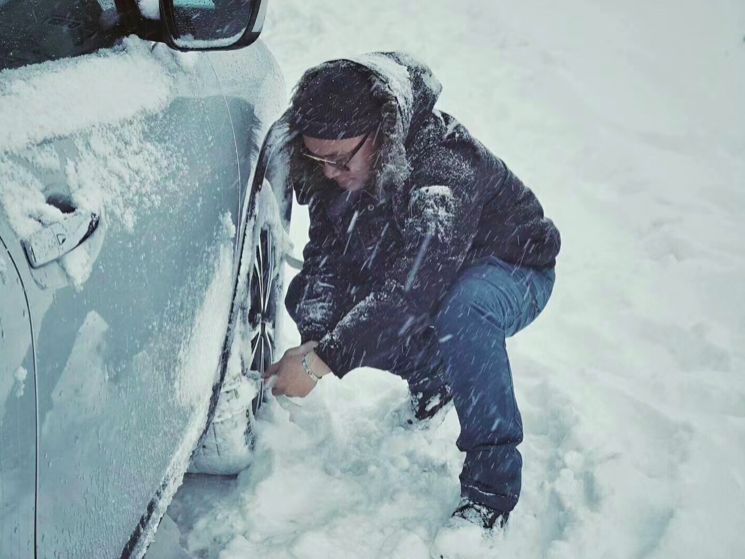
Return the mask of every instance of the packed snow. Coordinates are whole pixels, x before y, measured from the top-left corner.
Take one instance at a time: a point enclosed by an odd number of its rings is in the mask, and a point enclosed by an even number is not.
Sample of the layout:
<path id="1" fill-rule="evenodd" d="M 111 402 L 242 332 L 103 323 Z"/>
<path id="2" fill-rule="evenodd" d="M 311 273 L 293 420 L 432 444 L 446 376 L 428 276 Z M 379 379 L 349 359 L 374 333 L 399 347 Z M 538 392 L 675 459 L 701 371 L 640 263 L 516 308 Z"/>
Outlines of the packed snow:
<path id="1" fill-rule="evenodd" d="M 429 225 L 431 229 L 430 234 L 443 239 L 453 235 L 453 229 L 455 225 L 453 218 L 453 211 L 456 201 L 451 188 L 447 186 L 435 185 L 421 188 L 413 192 L 409 204 L 410 209 L 416 208 L 416 211 L 412 211 L 412 215 L 421 215 L 423 221 Z"/>
<path id="2" fill-rule="evenodd" d="M 152 19 L 156 20 L 160 18 L 160 4 L 159 0 L 137 0 L 138 5 L 141 13 L 145 18 Z"/>
<path id="3" fill-rule="evenodd" d="M 176 191 L 179 184 L 160 180 L 165 172 L 184 167 L 183 156 L 152 141 L 152 130 L 145 125 L 145 118 L 163 112 L 177 95 L 183 95 L 184 83 L 191 77 L 189 64 L 195 55 L 172 52 L 163 45 L 156 46 L 135 37 L 128 37 L 116 48 L 102 50 L 90 56 L 58 60 L 0 72 L 0 162 L 3 178 L 0 188 L 0 208 L 19 237 L 27 238 L 43 227 L 62 220 L 63 213 L 48 201 L 44 193 L 50 191 L 49 177 L 64 177 L 65 188 L 75 206 L 100 216 L 99 226 L 85 245 L 61 258 L 59 264 L 72 285 L 80 289 L 90 275 L 110 222 L 133 231 L 139 212 L 160 205 L 164 185 Z M 86 84 L 85 97 L 96 102 L 81 102 L 81 84 Z M 126 146 L 129 156 L 124 164 L 120 159 L 122 146 Z M 100 165 L 105 159 L 110 165 Z"/>
<path id="4" fill-rule="evenodd" d="M 182 528 L 182 543 L 194 556 L 215 558 L 428 557 L 687 557 L 728 558 L 745 554 L 745 358 L 743 212 L 745 205 L 745 5 L 738 1 L 591 2 L 587 0 L 503 2 L 314 2 L 273 0 L 263 36 L 282 66 L 288 84 L 294 84 L 305 69 L 322 61 L 373 50 L 406 50 L 428 63 L 444 86 L 439 108 L 452 113 L 517 173 L 535 192 L 564 237 L 554 293 L 542 318 L 507 343 L 525 427 L 523 493 L 506 533 L 484 539 L 477 529 L 442 529 L 458 499 L 458 473 L 463 458 L 454 446 L 459 424 L 454 410 L 431 425 L 406 429 L 406 386 L 396 376 L 369 368 L 350 373 L 343 381 L 327 377 L 306 400 L 273 399 L 259 414 L 254 462 L 234 481 L 190 480 L 171 509 Z M 307 240 L 307 212 L 296 206 L 292 235 L 296 248 Z M 297 345 L 298 335 L 286 320 L 283 347 Z"/>
<path id="5" fill-rule="evenodd" d="M 232 243 L 235 233 L 235 227 L 232 216 L 227 211 L 222 217 L 222 229 L 219 233 L 221 241 L 213 272 L 213 278 L 205 294 L 195 321 L 190 338 L 182 347 L 182 354 L 178 356 L 182 363 L 188 364 L 188 369 L 183 371 L 174 388 L 180 402 L 185 405 L 197 407 L 204 394 L 210 393 L 214 379 L 209 375 L 195 375 L 194 371 L 211 371 L 215 368 L 213 356 L 220 354 L 224 340 L 223 333 L 226 329 L 232 296 L 232 274 L 233 266 Z"/>
<path id="6" fill-rule="evenodd" d="M 166 58 L 178 58 L 178 54 L 165 54 L 162 60 L 151 55 L 151 44 L 132 37 L 125 40 L 120 48 L 100 51 L 95 55 L 82 58 L 66 59 L 0 72 L 0 151 L 12 151 L 56 137 L 66 136 L 101 125 L 118 123 L 142 114 L 155 113 L 164 109 L 172 99 L 175 82 L 173 73 L 168 71 Z M 96 102 L 81 102 L 81 95 Z M 85 93 L 81 93 L 81 83 L 86 85 Z"/>
<path id="7" fill-rule="evenodd" d="M 15 383 L 15 394 L 16 398 L 20 398 L 23 396 L 25 389 L 25 383 L 28 373 L 28 371 L 23 367 L 19 367 L 16 371 L 14 375 Z"/>

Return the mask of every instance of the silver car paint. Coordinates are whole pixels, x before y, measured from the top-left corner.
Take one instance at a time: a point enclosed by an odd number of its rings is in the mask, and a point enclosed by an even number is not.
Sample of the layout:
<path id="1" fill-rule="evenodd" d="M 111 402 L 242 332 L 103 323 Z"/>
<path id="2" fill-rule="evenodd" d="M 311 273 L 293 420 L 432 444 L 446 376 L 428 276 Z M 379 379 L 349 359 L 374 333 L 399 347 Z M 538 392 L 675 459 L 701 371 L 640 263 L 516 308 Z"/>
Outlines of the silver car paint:
<path id="1" fill-rule="evenodd" d="M 132 227 L 105 216 L 90 276 L 76 288 L 31 272 L 17 247 L 14 252 L 30 303 L 37 363 L 39 442 L 37 549 L 40 557 L 110 557 L 142 555 L 188 463 L 189 454 L 204 426 L 225 332 L 235 274 L 235 235 L 230 235 L 244 209 L 247 184 L 258 138 L 283 98 L 283 84 L 270 53 L 259 43 L 244 51 L 198 55 L 186 95 L 175 98 L 162 113 L 44 142 L 29 149 L 53 150 L 69 165 L 97 155 L 89 146 L 104 139 L 112 142 L 110 156 L 97 162 L 104 168 L 127 164 L 127 144 L 116 144 L 126 138 L 127 127 L 135 127 L 148 148 L 174 164 L 160 170 L 157 200 L 129 200 L 136 218 Z M 64 195 L 66 177 L 45 171 L 44 184 Z M 33 352 L 25 351 L 22 365 L 33 375 Z M 21 365 L 3 355 L 3 375 Z M 1 235 L 8 245 L 19 246 L 6 224 Z M 5 323 L 11 305 L 3 303 L 0 312 Z M 12 411 L 15 416 L 30 413 L 28 406 Z M 11 470 L 0 472 L 5 487 Z M 34 159 L 26 154 L 18 154 L 18 161 Z M 26 459 L 27 472 L 34 468 Z"/>
<path id="2" fill-rule="evenodd" d="M 25 557 L 33 555 L 34 529 L 36 438 L 35 372 L 33 359 L 31 325 L 29 312 L 22 283 L 14 260 L 1 238 L 9 236 L 3 229 L 0 221 L 0 388 L 0 439 L 2 443 L 0 450 L 0 549 L 2 557 Z"/>

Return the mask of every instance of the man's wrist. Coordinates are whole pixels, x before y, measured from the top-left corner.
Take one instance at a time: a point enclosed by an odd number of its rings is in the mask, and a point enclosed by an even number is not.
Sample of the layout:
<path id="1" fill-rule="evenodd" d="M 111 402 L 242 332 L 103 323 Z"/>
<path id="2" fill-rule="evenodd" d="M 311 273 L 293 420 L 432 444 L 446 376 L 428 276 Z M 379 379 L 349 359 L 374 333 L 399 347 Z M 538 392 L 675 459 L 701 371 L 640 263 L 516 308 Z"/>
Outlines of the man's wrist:
<path id="1" fill-rule="evenodd" d="M 316 352 L 312 350 L 305 355 L 304 359 L 314 376 L 322 377 L 333 372 L 328 365 L 315 353 Z"/>
<path id="2" fill-rule="evenodd" d="M 308 362 L 309 352 L 303 355 L 301 360 L 304 371 L 308 377 L 309 376 L 316 383 L 320 381 L 321 377 L 314 372 Z"/>

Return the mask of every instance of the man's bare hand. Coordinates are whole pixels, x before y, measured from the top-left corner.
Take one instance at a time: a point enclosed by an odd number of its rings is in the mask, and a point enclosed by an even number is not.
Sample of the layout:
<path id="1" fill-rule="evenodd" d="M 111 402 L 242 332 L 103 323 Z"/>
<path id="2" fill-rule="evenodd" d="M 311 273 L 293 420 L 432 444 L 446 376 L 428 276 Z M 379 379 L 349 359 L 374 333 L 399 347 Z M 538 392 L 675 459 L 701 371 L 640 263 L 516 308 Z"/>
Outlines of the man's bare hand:
<path id="1" fill-rule="evenodd" d="M 273 395 L 284 395 L 292 397 L 306 397 L 313 389 L 317 381 L 313 379 L 306 373 L 302 363 L 303 357 L 319 344 L 315 341 L 310 341 L 297 347 L 287 350 L 279 361 L 269 366 L 263 375 L 266 380 L 274 375 L 278 376 L 272 390 Z"/>

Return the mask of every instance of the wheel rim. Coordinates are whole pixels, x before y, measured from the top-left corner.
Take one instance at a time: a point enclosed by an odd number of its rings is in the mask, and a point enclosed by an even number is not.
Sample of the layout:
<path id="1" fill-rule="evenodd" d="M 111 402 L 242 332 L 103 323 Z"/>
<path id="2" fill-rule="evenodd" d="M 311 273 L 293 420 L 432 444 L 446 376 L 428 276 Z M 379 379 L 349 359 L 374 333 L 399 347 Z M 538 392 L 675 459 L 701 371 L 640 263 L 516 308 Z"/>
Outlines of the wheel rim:
<path id="1" fill-rule="evenodd" d="M 249 354 L 247 358 L 249 369 L 263 374 L 266 369 L 274 360 L 276 307 L 277 267 L 274 240 L 269 230 L 256 228 L 259 232 L 259 238 L 254 248 L 252 264 L 250 268 L 246 314 L 246 322 L 249 332 Z M 259 380 L 259 392 L 253 402 L 252 407 L 255 414 L 263 400 L 264 382 Z"/>

